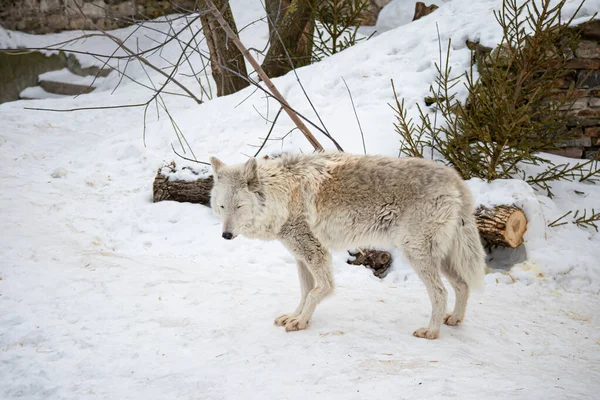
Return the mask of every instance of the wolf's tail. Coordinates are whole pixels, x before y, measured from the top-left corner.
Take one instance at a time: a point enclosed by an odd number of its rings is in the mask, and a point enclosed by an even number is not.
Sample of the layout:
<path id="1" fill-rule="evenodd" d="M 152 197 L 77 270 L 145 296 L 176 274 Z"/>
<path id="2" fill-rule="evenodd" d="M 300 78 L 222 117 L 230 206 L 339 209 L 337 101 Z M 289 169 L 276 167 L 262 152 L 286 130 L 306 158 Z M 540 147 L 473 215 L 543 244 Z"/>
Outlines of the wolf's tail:
<path id="1" fill-rule="evenodd" d="M 461 182 L 460 188 L 462 205 L 457 223 L 454 239 L 452 245 L 445 261 L 446 267 L 451 269 L 454 273 L 463 279 L 471 289 L 481 289 L 484 283 L 485 269 L 485 254 L 476 224 L 474 213 L 474 203 L 470 192 L 464 183 Z"/>

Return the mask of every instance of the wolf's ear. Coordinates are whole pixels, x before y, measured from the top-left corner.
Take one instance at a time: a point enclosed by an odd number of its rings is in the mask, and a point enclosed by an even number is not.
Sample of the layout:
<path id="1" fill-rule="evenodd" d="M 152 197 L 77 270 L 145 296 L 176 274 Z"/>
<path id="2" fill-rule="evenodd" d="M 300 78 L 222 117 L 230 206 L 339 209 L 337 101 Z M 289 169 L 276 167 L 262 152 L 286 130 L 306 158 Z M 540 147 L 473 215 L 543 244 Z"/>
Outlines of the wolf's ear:
<path id="1" fill-rule="evenodd" d="M 248 187 L 251 191 L 257 190 L 260 185 L 259 176 L 258 178 L 257 162 L 255 158 L 251 158 L 245 163 L 244 170 L 244 177 L 247 183 Z"/>
<path id="2" fill-rule="evenodd" d="M 214 175 L 218 175 L 219 173 L 219 171 L 225 164 L 217 158 L 215 157 L 210 157 L 210 161 Z"/>

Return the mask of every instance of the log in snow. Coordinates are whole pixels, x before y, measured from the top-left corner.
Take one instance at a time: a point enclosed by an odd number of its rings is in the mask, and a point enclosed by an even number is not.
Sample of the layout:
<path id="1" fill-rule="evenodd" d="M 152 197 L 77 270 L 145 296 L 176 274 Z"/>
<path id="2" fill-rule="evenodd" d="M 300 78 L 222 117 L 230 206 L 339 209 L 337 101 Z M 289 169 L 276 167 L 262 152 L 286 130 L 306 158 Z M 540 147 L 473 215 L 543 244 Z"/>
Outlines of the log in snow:
<path id="1" fill-rule="evenodd" d="M 482 206 L 477 209 L 475 215 L 478 228 L 481 236 L 488 244 L 493 245 L 514 248 L 518 247 L 523 241 L 523 236 L 527 228 L 527 220 L 523 211 L 514 206 L 499 205 L 492 208 L 488 208 Z"/>
<path id="2" fill-rule="evenodd" d="M 153 184 L 153 202 L 157 202 L 167 200 L 182 202 L 198 203 L 206 206 L 210 206 L 210 194 L 213 184 L 213 177 L 201 178 L 194 181 L 180 180 L 169 180 L 167 176 L 163 175 L 159 169 Z"/>

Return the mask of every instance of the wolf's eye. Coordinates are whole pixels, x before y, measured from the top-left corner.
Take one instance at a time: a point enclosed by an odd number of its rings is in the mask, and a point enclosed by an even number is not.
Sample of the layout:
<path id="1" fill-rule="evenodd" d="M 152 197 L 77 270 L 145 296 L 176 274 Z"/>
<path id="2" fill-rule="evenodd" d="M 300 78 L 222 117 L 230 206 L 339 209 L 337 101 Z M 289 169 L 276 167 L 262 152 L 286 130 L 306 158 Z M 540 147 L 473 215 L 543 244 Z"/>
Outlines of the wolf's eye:
<path id="1" fill-rule="evenodd" d="M 222 209 L 224 209 L 224 206 L 222 205 L 219 207 Z"/>
<path id="2" fill-rule="evenodd" d="M 242 206 L 243 205 L 239 205 L 238 207 L 237 205 L 237 209 L 241 208 Z"/>

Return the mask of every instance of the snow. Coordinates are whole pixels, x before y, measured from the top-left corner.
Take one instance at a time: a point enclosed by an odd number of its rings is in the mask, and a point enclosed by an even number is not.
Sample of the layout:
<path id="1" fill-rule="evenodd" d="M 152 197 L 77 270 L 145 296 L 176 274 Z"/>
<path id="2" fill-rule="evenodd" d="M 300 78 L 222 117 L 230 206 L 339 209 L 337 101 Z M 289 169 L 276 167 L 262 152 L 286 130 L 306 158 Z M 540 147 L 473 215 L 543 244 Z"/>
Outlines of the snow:
<path id="1" fill-rule="evenodd" d="M 199 167 L 197 166 L 186 166 L 182 168 L 177 168 L 171 165 L 162 167 L 160 171 L 161 175 L 166 176 L 169 181 L 194 181 L 201 178 L 206 178 L 211 175 L 210 167 L 206 166 Z"/>
<path id="2" fill-rule="evenodd" d="M 58 94 L 53 93 L 49 93 L 40 86 L 34 86 L 26 88 L 20 92 L 20 97 L 23 99 L 34 99 L 57 98 L 63 98 L 67 96 Z"/>
<path id="3" fill-rule="evenodd" d="M 414 16 L 415 6 L 415 0 L 393 0 L 383 8 L 380 13 L 375 27 L 376 31 L 380 33 L 403 26 L 411 22 Z M 440 6 L 444 4 L 444 2 L 448 2 L 448 0 L 436 0 L 425 3 L 427 6 L 434 5 Z"/>
<path id="4" fill-rule="evenodd" d="M 600 194 L 597 187 L 586 184 L 562 183 L 554 187 L 564 186 L 566 190 L 557 192 L 557 197 L 553 199 L 536 192 L 526 183 L 520 180 L 497 180 L 489 183 L 476 179 L 471 179 L 468 184 L 475 197 L 477 204 L 488 206 L 503 204 L 517 206 L 525 212 L 528 222 L 527 230 L 524 236 L 524 248 L 514 251 L 506 251 L 502 254 L 495 254 L 496 262 L 504 262 L 503 257 L 519 256 L 519 252 L 526 251 L 527 259 L 510 269 L 512 277 L 528 283 L 541 279 L 550 287 L 560 287 L 575 291 L 586 290 L 595 293 L 600 293 L 600 268 L 598 268 L 598 261 L 600 242 L 599 235 L 592 231 L 580 228 L 572 224 L 551 228 L 546 225 L 573 208 L 586 208 L 590 211 L 594 204 L 600 204 Z M 577 188 L 586 195 L 585 202 L 574 198 L 582 196 L 573 192 Z M 559 208 L 558 203 L 564 203 L 564 207 Z"/>
<path id="5" fill-rule="evenodd" d="M 41 81 L 46 81 L 66 83 L 89 86 L 91 85 L 95 86 L 97 85 L 101 85 L 106 78 L 102 77 L 97 77 L 94 75 L 87 76 L 83 76 L 77 75 L 73 73 L 66 68 L 60 70 L 50 71 L 39 75 L 38 79 Z"/>
<path id="6" fill-rule="evenodd" d="M 414 338 L 411 331 L 426 324 L 431 307 L 424 288 L 397 250 L 393 270 L 381 281 L 364 267 L 347 265 L 345 252 L 333 253 L 337 292 L 319 306 L 307 331 L 287 333 L 272 324 L 276 316 L 294 309 L 300 293 L 293 258 L 279 243 L 239 239 L 222 241 L 220 223 L 208 207 L 174 202 L 151 203 L 152 183 L 157 170 L 175 159 L 182 170 L 169 179 L 189 179 L 208 170 L 175 157 L 170 145 L 183 152 L 165 113 L 150 106 L 144 134 L 142 107 L 60 113 L 25 110 L 29 107 L 64 109 L 145 102 L 152 93 L 127 79 L 112 93 L 119 77 L 112 73 L 94 93 L 73 98 L 20 101 L 0 105 L 0 158 L 3 163 L 0 229 L 0 398 L 54 399 L 241 398 L 442 398 L 593 398 L 600 389 L 600 268 L 600 233 L 571 224 L 549 229 L 546 224 L 573 208 L 591 208 L 600 204 L 600 186 L 575 182 L 556 183 L 552 199 L 517 180 L 468 182 L 479 204 L 512 203 L 524 208 L 530 224 L 520 251 L 501 255 L 504 270 L 487 274 L 485 291 L 472 295 L 464 325 L 442 328 L 440 340 L 430 341 Z M 479 38 L 485 46 L 497 43 L 500 34 L 491 12 L 499 2 L 453 0 L 425 18 L 394 28 L 317 64 L 298 70 L 298 74 L 329 131 L 347 151 L 362 153 L 362 141 L 342 76 L 350 87 L 364 132 L 368 152 L 396 156 L 400 139 L 393 129 L 391 78 L 413 117 L 433 78 L 438 55 L 437 22 L 443 44 L 452 36 L 451 63 L 456 74 L 468 67 L 469 53 L 463 41 Z M 239 162 L 254 154 L 270 127 L 255 111 L 273 119 L 278 106 L 257 94 L 242 102 L 254 89 L 249 88 L 230 96 L 217 98 L 200 105 L 189 99 L 165 96 L 166 105 L 200 161 L 214 154 L 226 162 Z M 312 149 L 298 131 L 288 134 L 293 124 L 283 113 L 271 137 L 282 140 L 269 140 L 259 156 L 285 151 L 308 152 Z M 312 120 L 317 120 L 291 73 L 274 81 L 291 105 Z M 35 37 L 0 30 L 0 37 L 24 47 L 64 40 L 76 32 Z M 239 28 L 262 16 L 260 3 L 238 0 L 231 3 Z M 263 48 L 269 32 L 263 22 L 256 22 L 240 33 L 248 47 Z M 178 55 L 176 43 L 150 59 L 164 67 Z M 76 45 L 104 52 L 115 50 L 111 44 L 96 37 Z M 178 78 L 199 94 L 199 88 L 184 66 Z M 158 33 L 139 33 L 140 47 L 149 46 Z M 143 69 L 135 63 L 128 68 L 134 78 L 145 81 Z M 600 1 L 586 1 L 587 15 L 600 7 Z M 133 32 L 128 28 L 114 32 L 122 38 Z M 331 150 L 334 146 L 318 133 L 320 142 Z"/>

